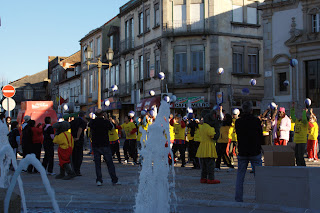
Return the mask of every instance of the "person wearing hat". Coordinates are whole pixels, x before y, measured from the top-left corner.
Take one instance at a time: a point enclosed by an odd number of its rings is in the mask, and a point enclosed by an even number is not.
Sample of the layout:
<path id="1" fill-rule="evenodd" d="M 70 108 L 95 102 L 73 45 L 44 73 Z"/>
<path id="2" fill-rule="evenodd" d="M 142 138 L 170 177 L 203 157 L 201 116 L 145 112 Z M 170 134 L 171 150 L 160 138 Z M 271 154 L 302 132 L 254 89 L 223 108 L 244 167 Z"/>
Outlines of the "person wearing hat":
<path id="1" fill-rule="evenodd" d="M 31 126 L 29 124 L 31 117 L 29 115 L 25 115 L 24 117 L 24 121 L 22 125 L 22 138 L 21 142 L 23 154 L 24 159 L 28 153 L 29 154 L 30 154 L 32 150 L 32 133 Z"/>
<path id="2" fill-rule="evenodd" d="M 111 178 L 113 184 L 117 184 L 118 180 L 113 162 L 108 132 L 114 128 L 113 124 L 105 117 L 107 117 L 100 108 L 95 113 L 97 117 L 94 119 L 90 121 L 89 125 L 91 129 L 92 135 L 92 145 L 94 156 L 95 167 L 96 173 L 96 182 L 97 186 L 101 186 L 103 182 L 102 178 L 101 167 L 101 155 L 103 156 L 107 165 L 109 174 Z"/>
<path id="3" fill-rule="evenodd" d="M 84 112 L 80 112 L 77 119 L 73 120 L 71 123 L 71 133 L 74 139 L 74 146 L 72 156 L 72 165 L 75 172 L 77 176 L 82 176 L 80 170 L 83 159 L 84 136 L 84 132 L 87 126 L 87 121 L 85 117 L 85 113 Z"/>
<path id="4" fill-rule="evenodd" d="M 124 143 L 123 148 L 125 159 L 125 163 L 128 163 L 129 157 L 129 156 L 130 155 L 133 159 L 133 163 L 135 164 L 139 163 L 137 161 L 137 129 L 136 125 L 132 122 L 130 120 L 129 116 L 125 116 L 124 121 L 125 121 L 122 125 L 117 128 L 121 130 L 123 129 L 125 133 L 126 137 L 126 139 Z M 129 155 L 128 155 L 128 153 L 129 151 Z"/>
<path id="5" fill-rule="evenodd" d="M 72 169 L 70 165 L 71 162 L 70 159 L 73 152 L 74 145 L 74 141 L 72 135 L 69 131 L 70 125 L 67 121 L 64 121 L 60 122 L 54 123 L 52 127 L 55 129 L 58 129 L 62 132 L 54 137 L 53 142 L 54 143 L 59 145 L 58 150 L 58 154 L 60 170 L 60 174 L 56 175 L 55 178 L 58 179 L 69 180 L 75 177 L 76 173 Z M 65 176 L 65 173 L 67 173 L 67 176 Z"/>
<path id="6" fill-rule="evenodd" d="M 179 150 L 182 163 L 181 167 L 185 167 L 186 162 L 185 161 L 186 142 L 185 134 L 186 122 L 181 119 L 181 115 L 179 114 L 178 114 L 175 119 L 175 122 L 172 118 L 172 120 L 170 120 L 170 125 L 174 127 L 175 137 L 174 143 L 172 149 L 173 154 L 175 160 L 175 155 L 178 150 Z"/>
<path id="7" fill-rule="evenodd" d="M 282 145 L 286 146 L 289 140 L 289 138 L 291 127 L 291 122 L 290 118 L 286 115 L 285 109 L 284 107 L 280 107 L 279 110 L 278 115 L 272 123 L 273 131 L 274 145 Z"/>

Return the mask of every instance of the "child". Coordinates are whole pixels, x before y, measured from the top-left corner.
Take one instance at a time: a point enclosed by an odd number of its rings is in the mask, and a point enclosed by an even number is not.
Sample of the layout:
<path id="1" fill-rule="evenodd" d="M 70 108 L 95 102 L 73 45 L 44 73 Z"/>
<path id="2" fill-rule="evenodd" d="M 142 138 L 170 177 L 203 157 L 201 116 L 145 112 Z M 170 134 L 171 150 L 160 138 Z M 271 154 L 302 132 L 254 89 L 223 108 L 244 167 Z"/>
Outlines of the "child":
<path id="1" fill-rule="evenodd" d="M 219 180 L 215 180 L 214 174 L 215 164 L 215 158 L 217 158 L 217 154 L 215 145 L 213 139 L 216 133 L 214 128 L 209 125 L 210 121 L 210 114 L 207 114 L 204 118 L 204 123 L 199 130 L 200 131 L 201 139 L 199 147 L 196 156 L 198 158 L 200 158 L 202 172 L 201 170 L 201 176 L 200 183 L 217 184 L 221 183 L 220 182 Z"/>
<path id="2" fill-rule="evenodd" d="M 305 148 L 307 140 L 308 128 L 308 121 L 306 115 L 306 110 L 304 109 L 302 113 L 302 119 L 297 119 L 295 114 L 295 110 L 293 106 L 292 105 L 291 111 L 290 111 L 293 122 L 295 122 L 295 129 L 293 141 L 296 145 L 295 146 L 295 154 L 296 162 L 297 166 L 306 166 L 304 158 Z"/>
<path id="3" fill-rule="evenodd" d="M 318 162 L 318 156 L 317 152 L 318 148 L 318 140 L 317 142 L 319 128 L 317 123 L 317 119 L 314 113 L 312 107 L 310 110 L 310 116 L 308 130 L 308 136 L 307 147 L 308 157 L 308 161 L 311 161 Z"/>
<path id="4" fill-rule="evenodd" d="M 228 155 L 227 154 L 227 149 L 228 143 L 231 143 L 233 130 L 234 129 L 232 126 L 232 118 L 230 114 L 226 114 L 224 119 L 223 121 L 223 125 L 220 129 L 220 136 L 216 144 L 217 148 L 218 157 L 216 161 L 216 169 L 219 170 L 220 170 L 221 159 L 222 157 L 225 164 L 229 167 L 229 168 L 234 169 L 234 167 L 235 166 L 231 165 L 231 161 Z"/>
<path id="5" fill-rule="evenodd" d="M 58 153 L 60 170 L 60 174 L 54 177 L 57 179 L 59 179 L 68 180 L 74 178 L 76 175 L 72 169 L 71 170 L 70 162 L 70 158 L 72 154 L 74 143 L 73 138 L 70 132 L 68 132 L 70 125 L 67 121 L 63 121 L 53 125 L 53 128 L 58 128 L 61 132 L 60 134 L 55 136 L 53 140 L 53 143 L 59 144 Z M 65 171 L 67 174 L 67 176 L 65 176 Z"/>

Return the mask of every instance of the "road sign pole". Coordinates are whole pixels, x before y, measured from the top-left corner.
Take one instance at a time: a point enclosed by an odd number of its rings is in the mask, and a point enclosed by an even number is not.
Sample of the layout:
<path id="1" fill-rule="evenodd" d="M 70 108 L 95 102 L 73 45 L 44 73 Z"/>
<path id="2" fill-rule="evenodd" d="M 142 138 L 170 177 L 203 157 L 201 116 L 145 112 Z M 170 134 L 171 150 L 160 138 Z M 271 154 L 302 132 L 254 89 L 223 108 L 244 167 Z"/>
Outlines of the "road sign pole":
<path id="1" fill-rule="evenodd" d="M 10 117 L 10 113 L 9 104 L 9 99 L 7 102 L 8 113 L 8 117 Z"/>

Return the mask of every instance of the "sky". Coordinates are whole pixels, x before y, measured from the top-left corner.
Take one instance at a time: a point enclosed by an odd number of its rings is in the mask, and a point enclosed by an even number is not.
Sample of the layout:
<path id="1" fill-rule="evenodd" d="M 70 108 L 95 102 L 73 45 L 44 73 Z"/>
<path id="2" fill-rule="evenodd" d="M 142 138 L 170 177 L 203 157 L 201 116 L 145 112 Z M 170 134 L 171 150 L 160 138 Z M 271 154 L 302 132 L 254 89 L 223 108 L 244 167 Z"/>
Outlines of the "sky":
<path id="1" fill-rule="evenodd" d="M 101 26 L 115 16 L 119 14 L 119 8 L 130 0 L 97 0 L 93 1 L 75 0 L 57 0 L 53 1 L 39 0 L 18 0 L 14 1 L 0 1 L 0 15 L 1 19 L 0 34 L 0 81 L 14 81 L 26 75 L 32 75 L 48 68 L 48 56 L 69 56 L 80 50 L 79 40 L 85 36 L 91 30 Z"/>

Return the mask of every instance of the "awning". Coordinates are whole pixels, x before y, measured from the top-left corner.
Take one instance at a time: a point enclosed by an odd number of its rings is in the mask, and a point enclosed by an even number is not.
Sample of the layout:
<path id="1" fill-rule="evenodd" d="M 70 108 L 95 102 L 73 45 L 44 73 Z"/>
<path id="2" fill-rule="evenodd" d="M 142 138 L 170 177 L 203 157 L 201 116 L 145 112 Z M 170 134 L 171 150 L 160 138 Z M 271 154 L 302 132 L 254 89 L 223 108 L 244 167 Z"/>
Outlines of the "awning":
<path id="1" fill-rule="evenodd" d="M 144 109 L 149 110 L 150 110 L 152 106 L 156 105 L 158 109 L 160 105 L 160 103 L 161 97 L 159 96 L 155 97 L 154 97 L 146 99 L 141 100 L 140 103 L 137 104 L 136 111 L 140 111 Z"/>

